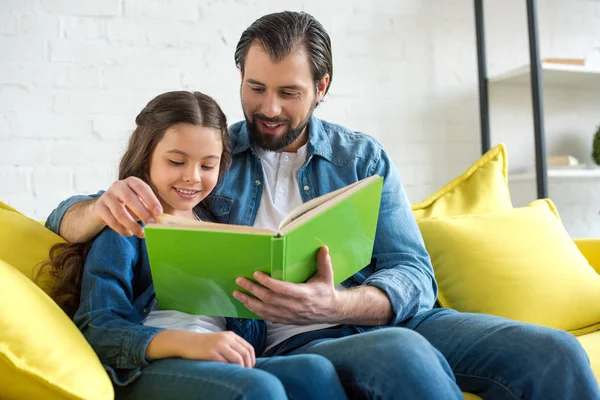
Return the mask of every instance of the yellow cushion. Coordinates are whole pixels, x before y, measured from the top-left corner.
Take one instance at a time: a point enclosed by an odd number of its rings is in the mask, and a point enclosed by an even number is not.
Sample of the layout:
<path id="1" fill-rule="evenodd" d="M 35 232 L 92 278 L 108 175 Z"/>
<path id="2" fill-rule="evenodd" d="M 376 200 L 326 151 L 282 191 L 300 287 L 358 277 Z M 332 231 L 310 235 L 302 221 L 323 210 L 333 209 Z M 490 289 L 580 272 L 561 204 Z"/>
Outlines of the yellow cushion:
<path id="1" fill-rule="evenodd" d="M 94 352 L 77 328 L 54 302 L 37 286 L 5 261 L 0 260 L 0 385 L 2 398 L 17 399 L 112 399 L 114 395 L 112 385 L 108 376 Z"/>
<path id="2" fill-rule="evenodd" d="M 594 332 L 579 336 L 577 338 L 586 351 L 588 355 L 592 369 L 597 380 L 600 382 L 600 331 Z"/>
<path id="3" fill-rule="evenodd" d="M 431 258 L 439 288 L 439 300 L 442 306 L 465 312 L 487 313 L 570 331 L 576 335 L 600 329 L 600 277 L 577 248 L 556 216 L 554 207 L 549 200 L 535 201 L 528 207 L 493 213 L 436 218 L 418 221 L 426 246 Z"/>
<path id="4" fill-rule="evenodd" d="M 512 208 L 507 182 L 507 160 L 505 146 L 501 144 L 490 150 L 469 168 L 466 172 L 449 183 L 422 202 L 412 206 L 413 212 L 417 220 L 434 217 L 467 214 L 477 214 L 505 210 Z"/>
<path id="5" fill-rule="evenodd" d="M 48 258 L 50 248 L 55 244 L 64 242 L 64 240 L 46 228 L 38 222 L 25 216 L 4 203 L 0 202 L 0 259 L 4 260 L 20 271 L 26 276 L 31 279 L 37 270 L 37 266 Z M 47 278 L 39 283 L 42 288 L 47 292 L 52 282 Z"/>

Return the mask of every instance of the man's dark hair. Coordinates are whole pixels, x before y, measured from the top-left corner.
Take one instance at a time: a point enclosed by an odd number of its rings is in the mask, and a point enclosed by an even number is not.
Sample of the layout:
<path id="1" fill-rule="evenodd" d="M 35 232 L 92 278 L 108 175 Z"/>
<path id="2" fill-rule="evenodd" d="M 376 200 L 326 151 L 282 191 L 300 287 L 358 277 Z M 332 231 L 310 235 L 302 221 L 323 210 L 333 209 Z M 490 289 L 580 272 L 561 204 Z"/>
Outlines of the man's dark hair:
<path id="1" fill-rule="evenodd" d="M 285 11 L 266 15 L 260 18 L 244 31 L 237 45 L 234 58 L 243 75 L 246 57 L 251 46 L 256 41 L 270 57 L 275 62 L 280 62 L 290 53 L 295 45 L 302 45 L 307 52 L 311 66 L 312 77 L 315 85 L 322 79 L 324 75 L 328 74 L 331 82 L 333 75 L 333 64 L 330 37 L 321 24 L 312 15 L 302 12 Z M 325 93 L 329 90 L 329 84 Z"/>

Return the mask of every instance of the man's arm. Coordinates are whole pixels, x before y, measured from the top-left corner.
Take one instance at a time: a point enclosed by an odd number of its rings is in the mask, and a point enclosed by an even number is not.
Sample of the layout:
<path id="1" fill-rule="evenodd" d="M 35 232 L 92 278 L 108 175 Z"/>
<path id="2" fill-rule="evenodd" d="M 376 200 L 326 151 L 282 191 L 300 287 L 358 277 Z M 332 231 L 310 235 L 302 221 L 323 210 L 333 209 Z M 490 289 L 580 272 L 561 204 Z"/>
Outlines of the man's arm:
<path id="1" fill-rule="evenodd" d="M 125 179 L 114 182 L 106 192 L 101 191 L 94 195 L 88 196 L 74 196 L 64 201 L 51 213 L 46 222 L 47 227 L 70 242 L 87 242 L 96 236 L 104 227 L 109 226 L 115 231 L 125 236 L 135 235 L 141 238 L 143 237 L 143 228 L 135 221 L 142 220 L 146 223 L 153 222 L 153 217 L 162 213 L 162 206 L 150 186 L 138 178 L 129 177 Z"/>
<path id="2" fill-rule="evenodd" d="M 93 218 L 93 207 L 98 198 L 92 198 L 87 200 L 82 200 L 73 204 L 67 209 L 62 218 L 62 221 L 59 225 L 59 235 L 71 243 L 83 243 L 92 239 L 100 233 L 102 229 L 106 226 L 103 221 L 99 220 Z M 59 212 L 58 209 L 52 213 Z"/>
<path id="3" fill-rule="evenodd" d="M 237 284 L 252 293 L 255 298 L 238 291 L 233 295 L 252 311 L 265 319 L 288 324 L 341 323 L 360 325 L 394 325 L 432 307 L 437 294 L 437 288 L 430 260 L 397 171 L 382 149 L 378 160 L 373 166 L 370 175 L 377 174 L 384 177 L 384 182 L 376 236 L 372 257 L 374 261 L 369 267 L 355 275 L 363 284 L 348 291 L 334 291 L 332 266 L 320 252 L 318 273 L 305 284 L 294 284 L 275 280 L 262 273 L 255 273 L 256 284 L 245 278 L 238 278 Z"/>
<path id="4" fill-rule="evenodd" d="M 336 291 L 334 285 L 334 275 L 328 248 L 323 246 L 318 253 L 318 269 L 315 275 L 305 283 L 297 284 L 276 280 L 261 272 L 254 273 L 254 277 L 259 284 L 254 283 L 244 278 L 238 278 L 237 282 L 240 286 L 253 294 L 255 298 L 238 291 L 234 292 L 234 297 L 243 302 L 249 310 L 267 320 L 282 323 L 300 325 L 320 323 L 351 324 L 373 326 L 387 324 L 394 316 L 390 301 L 385 292 L 376 287 L 368 286 L 362 286 L 343 291 Z"/>

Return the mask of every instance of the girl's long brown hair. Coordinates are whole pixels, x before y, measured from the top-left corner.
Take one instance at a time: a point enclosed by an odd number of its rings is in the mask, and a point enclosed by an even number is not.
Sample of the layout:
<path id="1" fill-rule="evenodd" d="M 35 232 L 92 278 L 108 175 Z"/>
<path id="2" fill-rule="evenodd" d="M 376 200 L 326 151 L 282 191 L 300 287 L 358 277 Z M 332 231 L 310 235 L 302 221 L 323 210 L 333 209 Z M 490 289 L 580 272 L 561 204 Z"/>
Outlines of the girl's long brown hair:
<path id="1" fill-rule="evenodd" d="M 219 130 L 223 150 L 220 161 L 220 176 L 227 170 L 231 162 L 231 150 L 227 130 L 227 123 L 225 115 L 213 98 L 199 92 L 176 91 L 162 94 L 151 100 L 135 119 L 137 126 L 130 137 L 128 147 L 120 162 L 118 176 L 119 180 L 134 176 L 153 186 L 150 180 L 149 171 L 151 156 L 156 146 L 168 128 L 179 123 L 186 123 Z M 54 245 L 50 250 L 49 259 L 42 264 L 36 276 L 36 281 L 39 282 L 44 274 L 48 274 L 53 281 L 49 294 L 71 319 L 79 307 L 84 263 L 93 243 L 93 239 L 86 243 L 63 243 Z"/>

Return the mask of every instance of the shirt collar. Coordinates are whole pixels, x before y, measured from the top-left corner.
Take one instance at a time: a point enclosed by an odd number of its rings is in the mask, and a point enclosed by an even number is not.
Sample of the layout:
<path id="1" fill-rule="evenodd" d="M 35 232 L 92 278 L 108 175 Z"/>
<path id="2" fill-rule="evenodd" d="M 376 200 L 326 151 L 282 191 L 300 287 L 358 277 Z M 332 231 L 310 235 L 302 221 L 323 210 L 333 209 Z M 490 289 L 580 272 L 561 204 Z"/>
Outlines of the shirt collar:
<path id="1" fill-rule="evenodd" d="M 308 127 L 309 129 L 309 136 L 307 152 L 307 159 L 313 155 L 317 155 L 331 161 L 332 153 L 332 148 L 329 138 L 321 120 L 320 120 L 313 115 L 310 118 Z M 251 148 L 251 143 L 247 127 L 247 123 L 243 122 L 233 152 L 234 155 L 247 151 Z"/>

